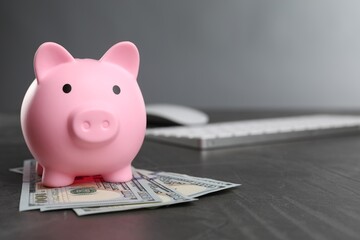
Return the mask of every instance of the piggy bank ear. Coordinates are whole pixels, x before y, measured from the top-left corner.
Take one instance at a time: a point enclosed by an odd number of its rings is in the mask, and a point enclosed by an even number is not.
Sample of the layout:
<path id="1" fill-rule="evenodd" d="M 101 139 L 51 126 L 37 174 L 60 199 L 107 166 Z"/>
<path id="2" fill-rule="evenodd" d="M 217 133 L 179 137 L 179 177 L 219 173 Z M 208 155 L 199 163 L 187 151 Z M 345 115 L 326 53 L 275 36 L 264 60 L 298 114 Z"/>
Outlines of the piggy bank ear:
<path id="1" fill-rule="evenodd" d="M 45 43 L 44 43 L 40 46 L 35 54 L 34 61 L 34 68 L 36 77 L 38 84 L 42 81 L 44 77 L 50 70 L 59 65 L 65 63 L 75 61 L 71 54 L 64 48 L 60 45 L 55 43 L 49 42 Z"/>
<path id="2" fill-rule="evenodd" d="M 99 61 L 112 63 L 120 66 L 126 70 L 131 74 L 133 75 L 136 80 L 138 74 L 139 68 L 139 61 L 140 61 L 138 49 L 137 48 L 133 43 L 129 42 L 120 42 L 111 47 L 103 56 Z"/>

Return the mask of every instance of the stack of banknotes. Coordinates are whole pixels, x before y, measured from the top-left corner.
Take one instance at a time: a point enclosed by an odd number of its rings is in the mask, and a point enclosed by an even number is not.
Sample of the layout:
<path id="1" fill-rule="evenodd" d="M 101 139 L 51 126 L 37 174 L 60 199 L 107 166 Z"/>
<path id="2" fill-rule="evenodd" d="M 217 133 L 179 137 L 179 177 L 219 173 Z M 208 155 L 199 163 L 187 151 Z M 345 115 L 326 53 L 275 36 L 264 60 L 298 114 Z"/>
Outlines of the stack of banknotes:
<path id="1" fill-rule="evenodd" d="M 52 188 L 44 187 L 41 183 L 41 177 L 37 175 L 35 168 L 36 164 L 35 160 L 25 160 L 23 169 L 11 169 L 23 173 L 23 182 L 19 210 L 24 211 L 38 209 L 41 211 L 47 211 L 72 208 L 78 216 L 111 212 L 123 211 L 144 208 L 152 208 L 194 201 L 199 197 L 210 193 L 236 187 L 240 185 L 233 183 L 204 178 L 195 177 L 183 174 L 164 172 L 155 172 L 139 169 L 133 169 L 133 178 L 130 182 L 116 183 L 105 182 L 101 176 L 77 177 L 72 185 L 64 187 Z"/>

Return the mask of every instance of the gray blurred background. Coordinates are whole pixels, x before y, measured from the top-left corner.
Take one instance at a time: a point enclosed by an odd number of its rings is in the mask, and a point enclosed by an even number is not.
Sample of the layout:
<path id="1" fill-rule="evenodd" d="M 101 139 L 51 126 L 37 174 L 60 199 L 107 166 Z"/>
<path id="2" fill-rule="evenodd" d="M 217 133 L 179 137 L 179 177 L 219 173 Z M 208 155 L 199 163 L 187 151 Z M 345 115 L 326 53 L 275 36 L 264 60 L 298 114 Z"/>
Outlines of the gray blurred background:
<path id="1" fill-rule="evenodd" d="M 207 0 L 185 0 L 177 1 L 161 0 L 127 1 L 111 0 L 43 1 L 37 0 L 17 1 L 0 1 L 1 56 L 0 112 L 19 112 L 22 99 L 28 86 L 34 78 L 32 62 L 34 53 L 40 44 L 47 41 L 54 41 L 64 46 L 77 58 L 100 58 L 109 47 L 120 41 L 128 40 L 133 42 L 138 46 L 141 56 L 141 66 L 138 80 L 147 103 L 168 102 L 201 108 L 276 109 L 296 109 L 355 110 L 360 109 L 360 0 L 235 0 L 229 1 Z"/>

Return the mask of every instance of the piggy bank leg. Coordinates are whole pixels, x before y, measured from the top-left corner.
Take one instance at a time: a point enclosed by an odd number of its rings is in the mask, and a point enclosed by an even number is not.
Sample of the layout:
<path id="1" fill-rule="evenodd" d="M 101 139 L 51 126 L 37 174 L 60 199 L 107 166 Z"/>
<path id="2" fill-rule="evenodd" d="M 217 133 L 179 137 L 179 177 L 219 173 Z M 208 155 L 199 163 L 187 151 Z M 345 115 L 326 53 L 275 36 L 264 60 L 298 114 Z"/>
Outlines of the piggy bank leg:
<path id="1" fill-rule="evenodd" d="M 43 173 L 43 168 L 41 164 L 37 162 L 36 163 L 36 171 L 39 176 L 41 176 Z"/>
<path id="2" fill-rule="evenodd" d="M 131 165 L 129 165 L 119 170 L 106 174 L 104 174 L 102 175 L 105 181 L 110 182 L 123 182 L 130 181 L 132 178 L 132 170 Z"/>
<path id="3" fill-rule="evenodd" d="M 66 175 L 68 174 L 61 173 L 57 171 L 54 171 L 50 169 L 44 168 L 44 169 L 42 177 L 42 184 L 48 187 L 60 187 L 67 186 L 72 184 L 74 180 L 74 176 Z"/>

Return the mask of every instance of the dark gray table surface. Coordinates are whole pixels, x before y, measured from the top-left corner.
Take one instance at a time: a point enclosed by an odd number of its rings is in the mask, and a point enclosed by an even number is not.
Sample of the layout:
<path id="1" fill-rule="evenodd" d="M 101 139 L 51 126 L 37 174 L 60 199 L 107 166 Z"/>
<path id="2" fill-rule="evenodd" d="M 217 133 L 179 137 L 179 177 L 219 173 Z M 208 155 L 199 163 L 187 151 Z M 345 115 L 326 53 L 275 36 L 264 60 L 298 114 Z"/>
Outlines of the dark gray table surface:
<path id="1" fill-rule="evenodd" d="M 240 187 L 204 196 L 195 202 L 154 209 L 147 209 L 79 217 L 71 210 L 63 210 L 43 213 L 36 211 L 18 212 L 22 178 L 20 174 L 9 172 L 9 168 L 21 166 L 24 159 L 32 158 L 22 138 L 18 117 L 13 115 L 0 114 L 0 239 L 171 239 L 360 239 L 360 135 L 354 135 L 320 138 L 316 139 L 229 148 L 203 152 L 191 149 L 146 141 L 134 162 L 134 166 L 151 170 L 159 170 L 177 172 L 201 177 L 205 177 L 242 184 Z M 211 121 L 233 120 L 245 118 L 257 118 L 279 116 L 297 113 L 245 112 L 226 112 L 210 111 Z"/>

